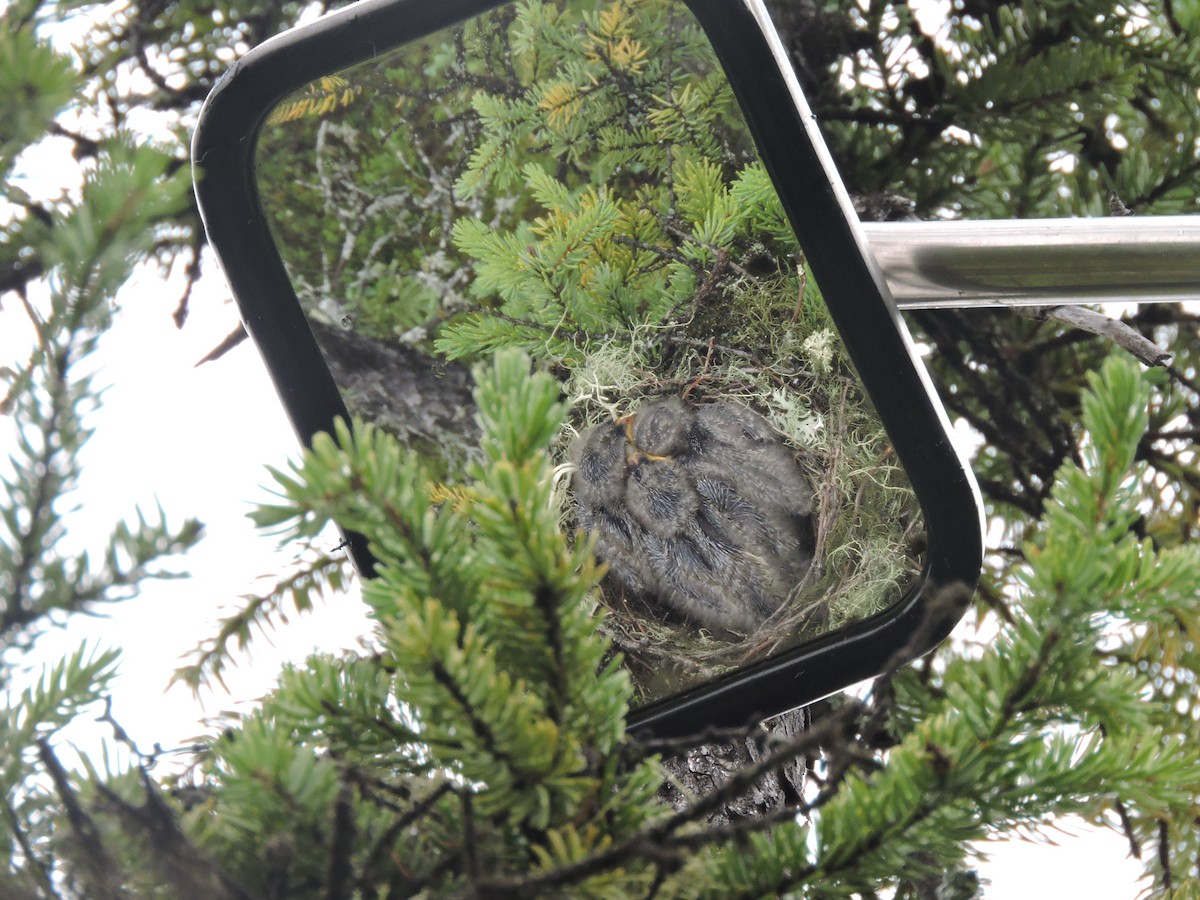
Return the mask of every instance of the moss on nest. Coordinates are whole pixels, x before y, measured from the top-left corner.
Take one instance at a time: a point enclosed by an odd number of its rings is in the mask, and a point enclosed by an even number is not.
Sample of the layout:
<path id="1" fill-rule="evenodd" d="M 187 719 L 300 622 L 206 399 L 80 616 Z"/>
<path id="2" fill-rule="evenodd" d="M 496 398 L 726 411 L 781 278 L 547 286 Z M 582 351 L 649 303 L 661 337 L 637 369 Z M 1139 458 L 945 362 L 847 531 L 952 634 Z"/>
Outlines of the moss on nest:
<path id="1" fill-rule="evenodd" d="M 631 413 L 648 401 L 665 395 L 684 396 L 698 404 L 719 401 L 738 401 L 766 418 L 793 451 L 814 492 L 815 564 L 784 606 L 753 632 L 739 638 L 719 637 L 673 614 L 652 598 L 627 595 L 609 578 L 603 600 L 612 613 L 605 627 L 625 656 L 648 701 L 785 650 L 816 636 L 877 614 L 901 597 L 919 573 L 922 527 L 917 502 L 835 331 L 819 294 L 802 272 L 755 278 L 735 273 L 695 309 L 667 324 L 590 343 L 564 384 L 572 410 L 571 423 L 556 449 L 565 461 L 571 445 L 587 428 Z M 572 503 L 563 503 L 564 528 L 576 529 Z"/>

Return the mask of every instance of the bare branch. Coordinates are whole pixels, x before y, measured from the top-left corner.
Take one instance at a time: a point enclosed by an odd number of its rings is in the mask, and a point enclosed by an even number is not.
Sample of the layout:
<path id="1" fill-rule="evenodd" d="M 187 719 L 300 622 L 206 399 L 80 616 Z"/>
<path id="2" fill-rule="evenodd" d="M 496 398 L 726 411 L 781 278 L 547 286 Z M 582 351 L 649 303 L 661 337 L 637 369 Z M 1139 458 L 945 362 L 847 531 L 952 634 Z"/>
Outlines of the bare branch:
<path id="1" fill-rule="evenodd" d="M 1095 310 L 1077 306 L 1043 306 L 1039 307 L 1011 307 L 1018 315 L 1038 321 L 1052 320 L 1108 339 L 1132 355 L 1148 367 L 1163 366 L 1172 358 L 1172 354 L 1162 350 L 1153 342 L 1125 323 Z"/>

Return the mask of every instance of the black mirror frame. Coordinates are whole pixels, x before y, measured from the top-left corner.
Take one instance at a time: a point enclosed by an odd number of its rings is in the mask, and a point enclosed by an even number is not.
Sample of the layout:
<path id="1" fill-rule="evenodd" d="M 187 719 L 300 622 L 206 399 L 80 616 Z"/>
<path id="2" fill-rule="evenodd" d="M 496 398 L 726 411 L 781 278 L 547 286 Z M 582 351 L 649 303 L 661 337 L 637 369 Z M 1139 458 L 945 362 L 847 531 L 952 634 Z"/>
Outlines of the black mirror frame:
<path id="1" fill-rule="evenodd" d="M 725 71 L 836 325 L 920 502 L 927 530 L 926 565 L 914 586 L 900 601 L 879 614 L 716 681 L 632 711 L 628 726 L 634 734 L 670 737 L 747 724 L 817 700 L 928 652 L 945 638 L 964 613 L 982 567 L 983 527 L 978 488 L 950 439 L 948 422 L 862 233 L 860 225 L 760 0 L 683 0 L 707 34 Z M 278 100 L 306 84 L 414 39 L 505 4 L 503 0 L 364 0 L 336 13 L 276 37 L 245 55 L 214 87 L 200 115 L 192 147 L 196 192 L 207 235 L 238 301 L 245 327 L 261 352 L 295 430 L 306 447 L 317 432 L 332 432 L 334 420 L 350 417 L 299 304 L 261 208 L 256 185 L 254 155 L 259 129 Z M 350 554 L 363 575 L 370 576 L 374 565 L 362 535 L 348 534 Z"/>

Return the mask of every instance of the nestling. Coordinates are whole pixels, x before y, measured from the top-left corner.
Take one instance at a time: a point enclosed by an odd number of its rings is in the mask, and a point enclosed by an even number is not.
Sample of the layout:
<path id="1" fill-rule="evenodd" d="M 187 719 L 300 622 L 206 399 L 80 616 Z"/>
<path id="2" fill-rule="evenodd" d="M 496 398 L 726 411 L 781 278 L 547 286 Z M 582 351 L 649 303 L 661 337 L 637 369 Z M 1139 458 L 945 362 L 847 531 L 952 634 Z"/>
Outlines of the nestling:
<path id="1" fill-rule="evenodd" d="M 812 492 L 792 453 L 762 417 L 740 405 L 724 401 L 696 407 L 676 398 L 649 403 L 629 417 L 592 428 L 574 446 L 576 469 L 572 484 L 580 526 L 597 536 L 597 555 L 609 565 L 611 577 L 625 590 L 642 596 L 720 634 L 747 634 L 755 629 L 785 602 L 812 564 Z"/>

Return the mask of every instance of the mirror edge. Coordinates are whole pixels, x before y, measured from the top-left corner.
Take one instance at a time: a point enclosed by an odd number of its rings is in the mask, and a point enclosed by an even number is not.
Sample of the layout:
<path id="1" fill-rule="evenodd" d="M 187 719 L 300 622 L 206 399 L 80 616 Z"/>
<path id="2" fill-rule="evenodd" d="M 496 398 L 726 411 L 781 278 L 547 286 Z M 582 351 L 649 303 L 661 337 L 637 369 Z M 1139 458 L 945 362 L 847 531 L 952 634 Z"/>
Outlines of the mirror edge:
<path id="1" fill-rule="evenodd" d="M 763 7 L 759 0 L 684 0 L 707 34 L 727 75 L 836 324 L 919 499 L 926 520 L 928 543 L 924 572 L 903 599 L 878 615 L 722 679 L 633 711 L 628 726 L 632 732 L 668 737 L 745 724 L 800 707 L 929 652 L 947 636 L 965 611 L 983 565 L 983 522 L 978 487 L 950 438 L 949 423 L 867 245 L 858 222 Z M 363 0 L 315 22 L 280 35 L 247 53 L 214 87 L 201 111 L 192 143 L 193 176 L 201 215 L 211 246 L 231 286 L 247 330 L 262 354 L 294 428 L 304 446 L 348 413 L 300 307 L 260 206 L 255 179 L 254 155 L 259 129 L 275 104 L 293 90 L 399 44 L 504 4 L 505 0 Z M 351 556 L 362 575 L 371 576 L 374 564 L 362 535 L 347 534 Z"/>

